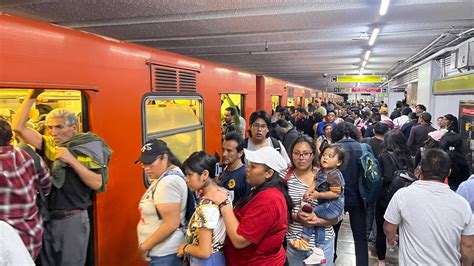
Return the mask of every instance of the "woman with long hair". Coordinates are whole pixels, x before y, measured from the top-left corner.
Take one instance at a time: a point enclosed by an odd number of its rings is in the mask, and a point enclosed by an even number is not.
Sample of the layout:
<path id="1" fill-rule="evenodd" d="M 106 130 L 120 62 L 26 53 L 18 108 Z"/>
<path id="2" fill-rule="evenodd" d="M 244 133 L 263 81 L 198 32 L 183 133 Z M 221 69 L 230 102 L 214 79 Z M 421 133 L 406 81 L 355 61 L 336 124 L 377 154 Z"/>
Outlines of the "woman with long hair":
<path id="1" fill-rule="evenodd" d="M 472 170 L 467 159 L 468 150 L 465 143 L 459 134 L 452 132 L 448 132 L 441 138 L 440 143 L 440 148 L 447 152 L 451 160 L 451 172 L 448 178 L 448 184 L 452 190 L 456 191 L 459 185 L 464 181 L 468 179 Z"/>
<path id="2" fill-rule="evenodd" d="M 305 135 L 300 135 L 294 142 L 290 150 L 290 154 L 292 166 L 286 175 L 288 180 L 288 191 L 294 206 L 292 210 L 293 215 L 292 220 L 289 224 L 286 235 L 287 241 L 287 257 L 289 265 L 303 265 L 305 260 L 315 251 L 316 234 L 313 234 L 309 240 L 308 252 L 293 246 L 294 242 L 302 237 L 304 227 L 325 226 L 325 240 L 322 248 L 324 252 L 324 256 L 326 260 L 326 265 L 332 265 L 333 261 L 335 234 L 332 225 L 337 224 L 337 219 L 329 221 L 319 218 L 312 212 L 308 213 L 301 210 L 302 200 L 304 196 L 315 181 L 319 166 L 318 157 L 319 152 L 317 150 L 313 140 L 309 137 Z M 308 202 L 313 207 L 317 206 L 317 200 L 313 200 Z"/>
<path id="3" fill-rule="evenodd" d="M 225 248 L 226 261 L 227 265 L 284 265 L 286 256 L 282 244 L 288 226 L 288 222 L 291 217 L 292 203 L 287 191 L 287 186 L 284 180 L 278 174 L 287 169 L 287 164 L 278 151 L 271 147 L 266 146 L 255 151 L 244 149 L 245 157 L 248 162 L 247 175 L 247 181 L 253 188 L 250 193 L 239 201 L 233 210 L 227 197 L 227 193 L 220 191 L 206 197 L 218 205 L 225 223 L 227 238 Z"/>
<path id="4" fill-rule="evenodd" d="M 386 241 L 386 237 L 383 230 L 384 219 L 383 216 L 390 200 L 387 197 L 389 188 L 394 176 L 394 172 L 398 170 L 408 170 L 413 172 L 415 167 L 407 145 L 407 140 L 404 135 L 404 134 L 397 130 L 393 130 L 385 134 L 382 146 L 382 151 L 379 157 L 379 161 L 383 178 L 383 185 L 380 193 L 375 205 L 375 216 L 377 228 L 376 241 L 377 256 L 379 261 L 378 266 L 385 265 Z"/>
<path id="5" fill-rule="evenodd" d="M 184 243 L 185 239 L 183 231 L 177 229 L 185 223 L 185 219 L 186 205 L 188 193 L 183 173 L 180 168 L 181 164 L 168 147 L 164 141 L 155 139 L 146 142 L 141 150 L 142 152 L 140 158 L 136 161 L 141 163 L 147 177 L 151 182 L 151 184 L 142 197 L 139 204 L 139 211 L 141 217 L 137 226 L 137 231 L 139 243 L 139 251 L 143 259 L 149 261 L 149 266 L 160 265 L 174 265 L 178 266 L 182 265 L 182 260 L 177 257 L 177 251 L 180 244 Z"/>
<path id="6" fill-rule="evenodd" d="M 445 128 L 448 132 L 452 132 L 459 133 L 459 126 L 457 117 L 451 114 L 448 114 L 444 115 L 441 123 L 442 123 L 444 130 Z"/>
<path id="7" fill-rule="evenodd" d="M 220 214 L 218 206 L 211 201 L 206 199 L 201 199 L 198 203 L 195 211 L 189 222 L 186 234 L 186 243 L 179 246 L 177 256 L 181 257 L 188 254 L 190 265 L 209 266 L 220 266 L 225 265 L 225 260 L 223 252 L 225 236 L 226 236 L 224 222 Z M 192 153 L 183 163 L 182 167 L 186 175 L 186 182 L 190 190 L 194 192 L 200 192 L 200 198 L 219 192 L 219 187 L 215 181 L 216 171 L 216 165 L 219 161 L 218 158 L 211 156 L 204 151 Z"/>

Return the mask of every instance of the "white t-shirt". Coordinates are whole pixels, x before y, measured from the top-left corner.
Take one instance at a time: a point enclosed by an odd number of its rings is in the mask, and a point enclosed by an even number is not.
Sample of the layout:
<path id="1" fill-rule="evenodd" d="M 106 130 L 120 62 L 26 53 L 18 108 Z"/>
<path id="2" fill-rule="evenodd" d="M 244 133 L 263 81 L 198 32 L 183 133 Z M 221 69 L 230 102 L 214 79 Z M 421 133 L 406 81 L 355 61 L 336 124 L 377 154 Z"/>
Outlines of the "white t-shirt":
<path id="1" fill-rule="evenodd" d="M 278 141 L 280 145 L 280 153 L 285 161 L 289 164 L 290 163 L 290 159 L 284 146 L 280 141 Z M 249 138 L 248 141 L 247 149 L 253 151 L 257 150 L 256 146 L 253 143 L 251 138 Z M 270 137 L 266 138 L 267 144 L 266 146 L 274 147 Z"/>
<path id="2" fill-rule="evenodd" d="M 181 203 L 180 222 L 183 226 L 185 222 L 185 218 L 187 195 L 187 187 L 183 177 L 175 174 L 167 175 L 164 174 L 152 183 L 141 199 L 139 204 L 140 220 L 137 226 L 137 231 L 139 243 L 143 242 L 151 236 L 162 224 L 162 220 L 158 218 L 157 213 L 156 205 L 161 204 L 166 204 Z M 185 243 L 185 238 L 184 231 L 179 227 L 171 236 L 151 249 L 148 256 L 164 256 L 177 253 L 179 245 Z M 181 170 L 177 167 L 167 171 L 178 171 L 182 174 Z"/>
<path id="3" fill-rule="evenodd" d="M 439 182 L 419 180 L 411 185 L 396 192 L 389 204 L 384 217 L 387 222 L 399 225 L 399 238 L 400 242 L 399 255 L 399 265 L 459 265 L 461 257 L 460 244 L 461 235 L 474 235 L 474 222 L 472 213 L 468 202 L 450 189 L 448 185 Z"/>
<path id="4" fill-rule="evenodd" d="M 16 230 L 7 223 L 3 221 L 0 221 L 0 265 L 12 266 L 17 265 L 35 265 L 32 259 L 30 254 L 21 239 Z"/>

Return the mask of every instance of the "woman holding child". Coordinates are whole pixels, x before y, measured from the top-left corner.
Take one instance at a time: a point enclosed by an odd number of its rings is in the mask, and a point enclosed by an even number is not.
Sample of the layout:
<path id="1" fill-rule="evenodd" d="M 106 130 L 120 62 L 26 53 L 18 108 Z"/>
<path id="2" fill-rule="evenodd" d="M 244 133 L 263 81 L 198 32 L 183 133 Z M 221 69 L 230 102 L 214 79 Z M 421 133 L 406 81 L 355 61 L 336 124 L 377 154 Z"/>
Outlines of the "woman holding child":
<path id="1" fill-rule="evenodd" d="M 292 210 L 292 221 L 290 222 L 286 236 L 288 241 L 287 248 L 287 258 L 289 265 L 304 265 L 304 261 L 309 258 L 319 260 L 321 265 L 325 260 L 327 265 L 333 265 L 334 241 L 335 234 L 331 225 L 337 224 L 337 218 L 327 221 L 316 216 L 312 210 L 310 213 L 301 210 L 301 204 L 304 197 L 313 208 L 318 205 L 318 200 L 310 199 L 316 186 L 316 179 L 318 172 L 318 155 L 315 144 L 310 137 L 304 135 L 298 137 L 294 142 L 290 150 L 291 160 L 293 166 L 286 175 L 288 180 L 288 191 L 294 206 Z M 308 245 L 301 245 L 304 228 L 315 228 L 315 226 L 321 226 L 325 227 L 324 234 L 324 240 L 321 244 L 321 249 L 315 248 L 316 240 L 316 234 L 312 234 L 308 240 Z M 343 158 L 337 157 L 336 164 L 342 163 Z M 334 158 L 334 154 L 330 154 Z"/>

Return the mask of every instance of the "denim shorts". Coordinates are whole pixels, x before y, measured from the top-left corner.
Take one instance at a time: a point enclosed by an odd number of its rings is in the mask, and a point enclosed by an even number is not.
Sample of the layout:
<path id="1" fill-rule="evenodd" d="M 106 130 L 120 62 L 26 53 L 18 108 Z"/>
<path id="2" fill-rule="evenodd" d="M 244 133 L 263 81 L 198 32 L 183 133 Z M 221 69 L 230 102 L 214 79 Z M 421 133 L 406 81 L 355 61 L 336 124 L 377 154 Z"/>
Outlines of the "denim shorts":
<path id="1" fill-rule="evenodd" d="M 212 253 L 210 257 L 206 259 L 200 259 L 192 257 L 190 257 L 190 266 L 225 266 L 225 258 L 223 252 L 219 252 L 217 253 Z"/>
<path id="2" fill-rule="evenodd" d="M 182 266 L 183 262 L 181 258 L 177 257 L 177 254 L 169 254 L 171 255 L 161 256 L 150 256 L 151 261 L 149 262 L 149 266 Z"/>

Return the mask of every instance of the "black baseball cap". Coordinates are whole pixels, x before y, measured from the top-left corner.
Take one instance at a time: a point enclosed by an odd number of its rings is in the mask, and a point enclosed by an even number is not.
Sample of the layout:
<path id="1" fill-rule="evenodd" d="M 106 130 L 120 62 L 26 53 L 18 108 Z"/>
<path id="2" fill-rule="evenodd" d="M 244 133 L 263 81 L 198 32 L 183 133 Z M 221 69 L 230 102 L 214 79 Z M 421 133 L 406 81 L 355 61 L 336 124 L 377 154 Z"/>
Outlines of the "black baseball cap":
<path id="1" fill-rule="evenodd" d="M 432 118 L 431 114 L 427 112 L 423 112 L 420 116 L 422 120 L 423 120 L 427 123 L 431 124 L 431 120 Z"/>
<path id="2" fill-rule="evenodd" d="M 155 139 L 147 141 L 142 147 L 141 149 L 141 153 L 140 157 L 134 162 L 136 163 L 140 162 L 144 164 L 150 164 L 154 162 L 157 158 L 160 155 L 165 154 L 168 149 L 167 145 L 164 141 L 156 139 Z"/>

